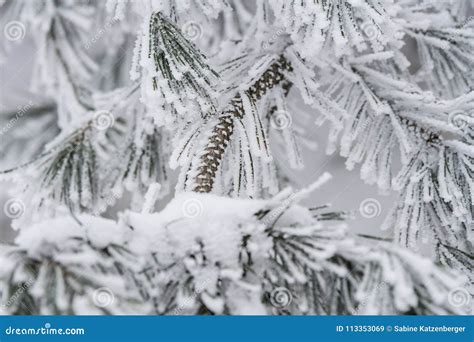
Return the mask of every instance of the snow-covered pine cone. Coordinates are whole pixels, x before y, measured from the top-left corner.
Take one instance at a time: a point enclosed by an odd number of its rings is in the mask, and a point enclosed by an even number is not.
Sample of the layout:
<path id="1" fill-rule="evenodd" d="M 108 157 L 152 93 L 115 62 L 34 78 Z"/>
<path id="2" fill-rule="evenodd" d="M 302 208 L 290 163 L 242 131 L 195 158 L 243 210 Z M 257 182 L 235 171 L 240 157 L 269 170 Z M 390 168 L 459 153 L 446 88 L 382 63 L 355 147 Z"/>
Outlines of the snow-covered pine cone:
<path id="1" fill-rule="evenodd" d="M 241 96 L 238 93 L 231 101 L 227 108 L 218 119 L 208 140 L 205 152 L 201 157 L 196 178 L 196 186 L 193 191 L 207 193 L 212 190 L 215 177 L 227 146 L 230 140 L 234 130 L 234 119 L 242 119 L 245 113 Z M 292 70 L 291 64 L 287 61 L 285 57 L 281 56 L 277 61 L 273 63 L 251 87 L 246 92 L 253 102 L 257 102 L 265 95 L 267 91 L 278 85 L 282 85 L 286 93 L 291 85 L 285 78 L 283 72 Z"/>

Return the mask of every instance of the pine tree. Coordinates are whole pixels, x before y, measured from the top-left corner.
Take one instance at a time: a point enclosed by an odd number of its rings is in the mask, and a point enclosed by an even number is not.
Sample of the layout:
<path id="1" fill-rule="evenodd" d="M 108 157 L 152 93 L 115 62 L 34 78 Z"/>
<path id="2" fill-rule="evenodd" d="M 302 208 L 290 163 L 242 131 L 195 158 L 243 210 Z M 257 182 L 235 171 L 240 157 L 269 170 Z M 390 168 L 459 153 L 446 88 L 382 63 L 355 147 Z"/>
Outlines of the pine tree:
<path id="1" fill-rule="evenodd" d="M 0 309 L 11 314 L 348 314 L 468 314 L 473 291 L 474 197 L 474 33 L 470 1 L 376 0 L 289 1 L 285 0 L 162 1 L 150 2 L 111 0 L 104 2 L 54 0 L 18 1 L 8 0 L 0 4 L 0 19 L 7 39 L 0 50 L 6 61 L 12 57 L 12 46 L 26 34 L 36 43 L 30 90 L 44 95 L 44 103 L 31 103 L 25 112 L 2 112 L 1 177 L 17 184 L 4 209 L 18 233 L 14 243 L 0 244 Z M 360 178 L 385 192 L 398 191 L 399 199 L 381 227 L 393 231 L 392 240 L 350 233 L 351 214 L 322 206 L 308 207 L 299 203 L 311 193 L 324 203 L 323 185 L 332 178 L 326 173 L 303 189 L 295 191 L 287 170 L 305 168 L 301 149 L 312 144 L 318 128 L 302 129 L 297 118 L 307 115 L 328 131 L 327 154 L 340 153 L 350 170 L 360 164 Z M 428 255 L 422 255 L 416 246 L 427 237 L 432 244 Z M 406 44 L 414 44 L 415 56 L 406 50 Z"/>

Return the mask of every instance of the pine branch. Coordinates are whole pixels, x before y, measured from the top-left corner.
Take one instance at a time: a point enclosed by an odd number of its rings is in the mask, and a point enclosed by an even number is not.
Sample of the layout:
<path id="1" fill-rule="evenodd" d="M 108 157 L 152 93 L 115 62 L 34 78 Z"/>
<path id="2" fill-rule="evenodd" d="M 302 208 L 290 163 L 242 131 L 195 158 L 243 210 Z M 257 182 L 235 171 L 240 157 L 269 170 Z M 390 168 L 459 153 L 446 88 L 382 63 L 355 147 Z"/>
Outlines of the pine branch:
<path id="1" fill-rule="evenodd" d="M 461 27 L 421 30 L 419 29 L 406 29 L 407 34 L 417 40 L 418 54 L 422 64 L 421 70 L 417 74 L 421 82 L 426 82 L 440 97 L 455 97 L 465 93 L 470 88 L 474 87 L 474 82 L 470 71 L 474 66 L 474 47 L 472 30 L 474 26 L 467 23 Z"/>
<path id="2" fill-rule="evenodd" d="M 130 212 L 123 220 L 124 225 L 138 232 L 149 232 L 149 243 L 137 247 L 136 253 L 148 255 L 146 269 L 135 276 L 147 300 L 156 303 L 155 309 L 157 314 L 195 314 L 208 311 L 213 314 L 257 314 L 286 312 L 292 314 L 448 314 L 459 313 L 458 309 L 447 302 L 448 293 L 460 285 L 460 278 L 435 266 L 431 262 L 404 249 L 382 241 L 357 241 L 350 237 L 342 226 L 320 223 L 313 219 L 310 211 L 295 204 L 304 195 L 286 191 L 269 200 L 256 202 L 195 193 L 182 194 L 173 200 L 166 209 L 167 213 L 184 210 L 184 214 L 162 221 L 163 217 L 160 213 L 145 215 Z M 275 297 L 278 290 L 285 300 L 280 303 Z M 214 209 L 218 202 L 220 207 L 218 213 Z M 158 227 L 149 222 L 162 222 Z M 249 300 L 256 304 L 248 307 Z M 405 295 L 400 299 L 399 291 Z M 174 246 L 184 246 L 180 250 Z M 310 192 L 306 188 L 302 193 Z"/>
<path id="3" fill-rule="evenodd" d="M 396 26 L 385 9 L 386 5 L 382 2 L 377 0 L 349 1 L 318 1 L 312 2 L 296 1 L 274 0 L 268 2 L 275 15 L 274 27 L 281 28 L 291 36 L 296 48 L 304 58 L 309 58 L 317 55 L 326 50 L 334 51 L 337 56 L 350 53 L 352 49 L 360 51 L 368 47 L 377 50 L 382 50 L 387 43 L 388 33 L 396 30 Z"/>
<path id="4" fill-rule="evenodd" d="M 460 291 L 469 304 L 473 270 L 474 133 L 472 112 L 474 92 L 465 93 L 472 84 L 473 45 L 472 20 L 467 18 L 467 0 L 449 4 L 410 0 L 402 2 L 370 0 L 305 1 L 263 0 L 249 7 L 242 1 L 193 0 L 176 3 L 154 2 L 149 6 L 139 2 L 48 1 L 37 4 L 27 0 L 8 0 L 1 22 L 14 21 L 27 32 L 6 29 L 0 57 L 27 34 L 39 48 L 31 83 L 56 102 L 57 115 L 41 115 L 41 123 L 32 107 L 28 123 L 36 133 L 51 125 L 44 137 L 25 139 L 25 126 L 17 125 L 15 112 L 6 118 L 7 154 L 16 158 L 22 147 L 32 160 L 0 175 L 17 177 L 19 210 L 14 206 L 13 227 L 21 228 L 14 245 L 0 245 L 0 285 L 1 311 L 12 314 L 188 314 L 459 314 L 464 309 L 449 300 Z M 429 242 L 434 256 L 447 270 L 403 248 L 371 234 L 352 236 L 339 221 L 348 219 L 348 213 L 321 207 L 310 209 L 295 204 L 329 177 L 298 193 L 287 190 L 273 196 L 279 190 L 278 166 L 271 157 L 286 153 L 285 165 L 295 166 L 300 161 L 293 133 L 315 135 L 297 124 L 313 121 L 312 114 L 318 115 L 316 124 L 329 123 L 329 154 L 339 147 L 349 169 L 360 162 L 362 179 L 383 189 L 400 191 L 400 198 L 385 225 L 394 230 L 396 241 L 416 250 L 420 243 Z M 181 167 L 176 194 L 163 211 L 153 213 L 158 196 L 173 176 L 168 177 L 167 160 L 172 168 Z M 118 213 L 120 220 L 102 219 L 83 212 L 99 214 L 122 195 L 124 186 L 132 196 L 131 210 Z M 99 75 L 95 71 L 108 69 L 119 58 L 122 73 L 133 47 L 131 82 L 123 77 Z M 115 127 L 103 131 L 91 118 L 100 108 Z M 280 114 L 297 119 L 295 126 L 282 129 L 274 125 Z M 37 152 L 58 128 L 63 132 L 41 152 Z M 406 52 L 415 38 L 420 61 Z M 400 155 L 402 166 L 397 176 L 392 176 Z M 112 303 L 101 303 L 104 288 Z M 218 76 L 210 65 L 224 65 Z M 459 273 L 467 274 L 471 284 L 465 284 Z M 189 23 L 199 32 L 191 37 Z M 300 92 L 288 94 L 292 85 Z M 422 68 L 411 74 L 418 63 Z M 112 91 L 95 95 L 101 89 Z"/>
<path id="5" fill-rule="evenodd" d="M 0 255 L 3 267 L 0 277 L 0 293 L 1 303 L 0 308 L 9 314 L 50 315 L 99 314 L 125 314 L 132 308 L 146 307 L 133 287 L 128 287 L 127 282 L 132 269 L 138 264 L 136 258 L 113 237 L 114 232 L 109 222 L 103 219 L 80 215 L 77 222 L 71 217 L 62 217 L 29 227 L 28 231 L 22 231 L 16 239 L 16 244 L 12 246 L 0 245 Z M 101 229 L 102 236 L 95 235 L 92 229 Z"/>
<path id="6" fill-rule="evenodd" d="M 151 77 L 153 90 L 158 93 L 158 100 L 157 104 L 167 111 L 171 112 L 171 122 L 182 120 L 186 122 L 192 121 L 195 114 L 199 113 L 201 118 L 205 118 L 211 115 L 216 111 L 215 104 L 215 84 L 218 78 L 217 74 L 209 65 L 205 56 L 183 34 L 179 28 L 161 13 L 152 13 L 150 20 L 148 48 L 148 55 L 141 57 L 153 60 L 155 70 L 148 70 L 147 77 Z M 159 125 L 163 124 L 161 118 L 157 121 Z M 156 97 L 156 93 L 149 96 Z"/>
<path id="7" fill-rule="evenodd" d="M 395 109 L 396 104 L 393 100 L 389 98 L 387 99 L 380 95 L 376 89 L 376 85 L 367 80 L 363 73 L 358 70 L 356 66 L 351 68 L 351 71 L 359 77 L 359 82 L 363 83 L 372 93 L 374 97 L 378 103 L 383 103 L 386 107 L 390 113 L 397 116 L 401 123 L 403 124 L 407 131 L 414 135 L 417 138 L 425 142 L 430 145 L 437 146 L 442 144 L 442 138 L 439 132 L 433 130 L 428 127 L 424 127 L 419 124 L 413 120 L 406 118 L 397 115 L 398 111 Z"/>

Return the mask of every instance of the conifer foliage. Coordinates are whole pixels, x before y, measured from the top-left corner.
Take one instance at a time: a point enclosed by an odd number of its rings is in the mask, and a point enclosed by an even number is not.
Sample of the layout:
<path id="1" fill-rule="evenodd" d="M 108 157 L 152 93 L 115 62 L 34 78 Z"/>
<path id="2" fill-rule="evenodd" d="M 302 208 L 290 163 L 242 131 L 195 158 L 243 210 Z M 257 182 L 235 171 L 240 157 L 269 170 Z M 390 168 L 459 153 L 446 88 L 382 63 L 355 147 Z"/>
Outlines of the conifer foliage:
<path id="1" fill-rule="evenodd" d="M 34 44 L 33 71 L 27 85 L 44 99 L 15 112 L 1 111 L 0 178 L 15 184 L 4 209 L 18 235 L 13 243 L 0 243 L 0 312 L 15 314 L 320 314 L 470 314 L 474 282 L 474 22 L 470 1 L 377 0 L 221 0 L 160 1 L 0 0 L 0 21 L 5 38 L 0 49 L 0 60 L 5 66 L 25 40 Z M 325 204 L 323 186 L 332 178 L 327 172 L 303 189 L 293 190 L 289 169 L 303 169 L 305 159 L 312 156 L 315 137 L 327 132 L 326 153 L 343 156 L 349 170 L 358 168 L 362 180 L 383 192 L 398 192 L 398 198 L 382 227 L 371 227 L 374 235 L 364 236 L 351 233 L 351 214 L 324 206 L 306 207 L 300 203 L 310 195 Z M 389 241 L 377 237 L 380 228 L 394 232 Z M 303 118 L 310 118 L 315 127 L 302 127 Z M 420 242 L 429 240 L 429 250 L 419 251 Z"/>

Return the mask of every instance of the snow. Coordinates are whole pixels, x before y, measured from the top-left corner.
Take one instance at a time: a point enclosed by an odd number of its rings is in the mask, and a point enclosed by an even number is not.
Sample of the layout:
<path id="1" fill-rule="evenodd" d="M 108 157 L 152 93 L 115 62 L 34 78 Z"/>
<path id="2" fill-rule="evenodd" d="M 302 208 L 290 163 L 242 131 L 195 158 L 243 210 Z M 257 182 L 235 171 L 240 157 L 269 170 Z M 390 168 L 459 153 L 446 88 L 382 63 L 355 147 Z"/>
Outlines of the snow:
<path id="1" fill-rule="evenodd" d="M 12 194 L 23 209 L 11 224 L 20 231 L 12 246 L 1 246 L 0 293 L 4 298 L 8 288 L 33 279 L 29 293 L 37 300 L 38 312 L 101 312 L 92 297 L 103 285 L 121 299 L 138 288 L 144 297 L 136 302 L 146 311 L 151 302 L 156 302 L 155 313 L 197 313 L 203 306 L 217 314 L 265 314 L 275 311 L 266 300 L 272 289 L 284 287 L 296 297 L 286 309 L 292 313 L 338 313 L 343 310 L 374 314 L 403 313 L 414 308 L 419 313 L 453 313 L 444 299 L 458 278 L 403 248 L 416 249 L 426 239 L 428 252 L 448 267 L 467 273 L 471 264 L 463 255 L 472 255 L 474 186 L 473 171 L 472 67 L 473 35 L 465 6 L 452 2 L 354 0 L 340 1 L 309 1 L 263 0 L 250 7 L 243 1 L 182 0 L 173 2 L 109 0 L 105 2 L 64 1 L 35 7 L 24 1 L 8 1 L 2 22 L 21 22 L 39 51 L 31 61 L 32 76 L 20 78 L 53 103 L 45 113 L 37 112 L 36 103 L 18 111 L 12 120 L 7 114 L 1 136 L 11 131 L 0 154 L 30 162 L 0 175 L 18 183 Z M 297 203 L 314 191 L 318 204 L 331 195 L 319 189 L 332 177 L 325 172 L 316 182 L 296 192 L 285 186 L 294 185 L 293 170 L 306 168 L 300 149 L 306 140 L 312 146 L 322 131 L 327 130 L 327 154 L 340 154 L 349 170 L 359 167 L 360 178 L 385 193 L 397 191 L 399 198 L 382 228 L 392 230 L 393 245 L 353 238 L 353 221 L 345 225 L 323 221 L 320 215 Z M 336 279 L 347 292 L 336 298 L 310 298 L 314 283 L 323 291 Z M 110 113 L 110 127 L 102 130 L 93 119 L 100 111 Z M 25 134 L 25 128 L 43 128 L 55 122 L 50 134 Z M 10 52 L 10 39 L 3 39 L 0 49 L 1 59 Z M 40 267 L 34 278 L 27 269 L 30 262 Z M 54 299 L 51 305 L 38 300 L 46 295 Z M 70 277 L 72 273 L 88 280 L 90 285 Z M 97 215 L 118 214 L 118 220 L 103 218 Z M 107 210 L 118 203 L 128 209 Z M 366 223 L 375 235 L 374 220 Z M 20 115 L 25 124 L 15 128 Z M 174 184 L 174 196 L 165 197 Z M 128 301 L 122 308 L 134 309 Z M 68 293 L 76 295 L 70 303 Z"/>
<path id="2" fill-rule="evenodd" d="M 113 244 L 124 245 L 124 231 L 113 221 L 108 219 L 86 215 L 78 215 L 77 218 L 68 215 L 44 221 L 21 231 L 15 241 L 18 246 L 26 249 L 29 255 L 33 257 L 43 257 L 49 255 L 54 255 L 55 251 L 63 248 L 76 238 L 88 241 L 96 248 L 101 249 Z"/>
<path id="3" fill-rule="evenodd" d="M 234 268 L 238 267 L 238 257 L 243 237 L 248 234 L 253 235 L 263 234 L 264 227 L 257 220 L 254 214 L 266 207 L 266 201 L 234 199 L 209 194 L 181 193 L 176 196 L 161 212 L 153 214 L 141 214 L 129 211 L 122 215 L 121 222 L 124 226 L 132 227 L 134 231 L 132 238 L 128 243 L 131 250 L 142 255 L 148 253 L 155 252 L 158 260 L 165 265 L 183 259 L 202 245 L 205 250 L 206 255 L 214 264 L 219 263 L 224 267 Z M 259 241 L 255 241 L 255 245 L 264 252 L 268 246 L 263 237 Z"/>

